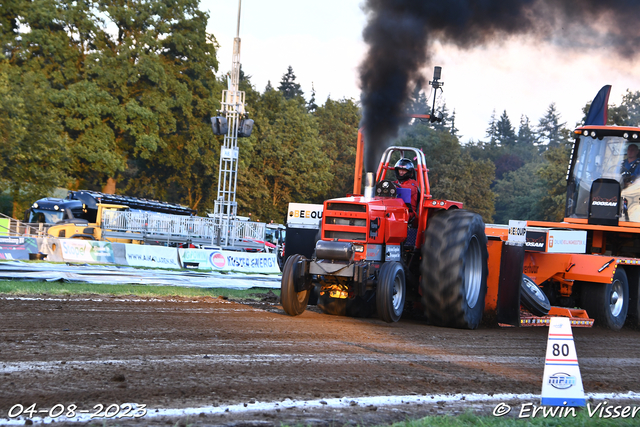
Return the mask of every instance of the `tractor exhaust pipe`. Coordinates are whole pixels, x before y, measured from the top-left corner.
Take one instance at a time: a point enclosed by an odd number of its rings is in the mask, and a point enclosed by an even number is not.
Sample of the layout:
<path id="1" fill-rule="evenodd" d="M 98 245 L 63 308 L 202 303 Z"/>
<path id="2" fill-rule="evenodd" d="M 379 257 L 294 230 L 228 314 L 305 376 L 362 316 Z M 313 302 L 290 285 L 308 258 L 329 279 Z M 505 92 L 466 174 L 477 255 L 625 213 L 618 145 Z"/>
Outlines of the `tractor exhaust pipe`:
<path id="1" fill-rule="evenodd" d="M 373 198 L 375 189 L 374 175 L 373 172 L 367 172 L 365 180 L 364 196 L 367 200 Z"/>

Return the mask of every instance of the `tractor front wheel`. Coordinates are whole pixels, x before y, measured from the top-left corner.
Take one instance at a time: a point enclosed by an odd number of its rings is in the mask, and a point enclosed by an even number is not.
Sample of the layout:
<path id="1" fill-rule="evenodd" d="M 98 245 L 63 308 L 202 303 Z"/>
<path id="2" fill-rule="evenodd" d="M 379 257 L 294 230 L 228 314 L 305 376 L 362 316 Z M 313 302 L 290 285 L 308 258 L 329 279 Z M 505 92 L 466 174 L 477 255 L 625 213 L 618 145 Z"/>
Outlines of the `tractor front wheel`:
<path id="1" fill-rule="evenodd" d="M 487 242 L 484 223 L 479 215 L 463 210 L 456 209 L 440 213 L 431 219 L 426 232 L 425 242 L 422 249 L 421 282 L 422 298 L 428 322 L 435 325 L 459 328 L 476 329 L 481 321 L 484 310 L 488 271 L 487 262 Z"/>
<path id="2" fill-rule="evenodd" d="M 283 270 L 281 282 L 281 301 L 283 309 L 288 315 L 295 316 L 299 315 L 305 311 L 311 292 L 310 288 L 296 293 L 294 279 L 297 275 L 298 261 L 304 257 L 296 254 L 289 257 L 286 261 Z"/>
<path id="3" fill-rule="evenodd" d="M 398 262 L 384 262 L 379 271 L 377 288 L 376 289 L 376 309 L 381 319 L 389 323 L 399 321 L 403 311 L 406 295 L 406 287 L 404 271 L 402 265 Z"/>

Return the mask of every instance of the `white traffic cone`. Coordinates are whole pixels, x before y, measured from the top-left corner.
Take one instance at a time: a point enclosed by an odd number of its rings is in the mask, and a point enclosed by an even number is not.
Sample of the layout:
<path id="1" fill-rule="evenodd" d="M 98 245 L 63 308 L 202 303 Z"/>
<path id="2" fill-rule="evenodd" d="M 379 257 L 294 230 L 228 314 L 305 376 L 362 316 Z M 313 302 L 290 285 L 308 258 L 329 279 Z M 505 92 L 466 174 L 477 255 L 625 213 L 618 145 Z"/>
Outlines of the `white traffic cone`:
<path id="1" fill-rule="evenodd" d="M 541 405 L 574 407 L 586 405 L 586 401 L 573 338 L 570 319 L 565 317 L 551 317 L 550 322 L 541 396 Z"/>

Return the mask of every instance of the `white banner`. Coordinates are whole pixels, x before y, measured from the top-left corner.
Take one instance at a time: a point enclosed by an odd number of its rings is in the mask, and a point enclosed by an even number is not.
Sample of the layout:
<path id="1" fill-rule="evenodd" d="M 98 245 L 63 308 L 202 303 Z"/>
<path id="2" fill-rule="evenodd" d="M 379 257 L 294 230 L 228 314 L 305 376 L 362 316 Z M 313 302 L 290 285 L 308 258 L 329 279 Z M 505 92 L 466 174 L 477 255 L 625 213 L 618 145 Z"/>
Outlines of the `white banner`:
<path id="1" fill-rule="evenodd" d="M 175 248 L 171 248 L 160 246 L 149 245 L 125 244 L 126 261 L 129 266 L 145 267 L 166 268 L 180 269 L 181 265 L 178 258 L 178 250 Z"/>
<path id="2" fill-rule="evenodd" d="M 549 230 L 548 235 L 547 252 L 552 253 L 586 253 L 587 231 Z"/>
<path id="3" fill-rule="evenodd" d="M 73 239 L 59 239 L 60 244 L 64 261 L 99 263 L 114 263 L 114 258 L 111 244 L 107 242 Z"/>
<path id="4" fill-rule="evenodd" d="M 276 254 L 268 253 L 255 253 L 231 251 L 192 249 L 178 249 L 181 264 L 185 267 L 196 267 L 202 269 L 224 272 L 234 271 L 236 272 L 251 273 L 280 274 Z"/>
<path id="5" fill-rule="evenodd" d="M 526 221 L 509 220 L 508 241 L 513 243 L 526 244 L 526 225 L 527 225 Z"/>
<path id="6" fill-rule="evenodd" d="M 297 224 L 317 226 L 319 228 L 323 212 L 323 204 L 313 204 L 289 203 L 287 219 L 287 225 Z"/>

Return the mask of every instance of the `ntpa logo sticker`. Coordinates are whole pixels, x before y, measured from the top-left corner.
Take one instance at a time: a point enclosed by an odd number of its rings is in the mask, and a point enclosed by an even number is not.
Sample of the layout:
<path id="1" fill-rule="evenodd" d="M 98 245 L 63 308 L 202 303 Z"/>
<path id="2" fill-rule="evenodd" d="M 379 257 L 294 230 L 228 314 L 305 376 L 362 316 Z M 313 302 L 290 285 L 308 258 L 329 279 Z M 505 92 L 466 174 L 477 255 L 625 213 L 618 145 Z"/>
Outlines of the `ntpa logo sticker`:
<path id="1" fill-rule="evenodd" d="M 571 387 L 576 384 L 576 377 L 570 375 L 565 373 L 557 373 L 549 376 L 549 384 L 557 389 L 567 389 Z"/>
<path id="2" fill-rule="evenodd" d="M 210 256 L 210 263 L 215 267 L 221 269 L 225 267 L 226 265 L 226 258 L 222 253 L 218 252 L 213 252 Z"/>

